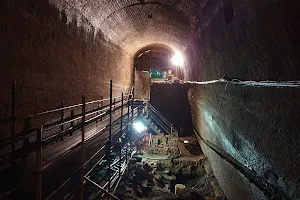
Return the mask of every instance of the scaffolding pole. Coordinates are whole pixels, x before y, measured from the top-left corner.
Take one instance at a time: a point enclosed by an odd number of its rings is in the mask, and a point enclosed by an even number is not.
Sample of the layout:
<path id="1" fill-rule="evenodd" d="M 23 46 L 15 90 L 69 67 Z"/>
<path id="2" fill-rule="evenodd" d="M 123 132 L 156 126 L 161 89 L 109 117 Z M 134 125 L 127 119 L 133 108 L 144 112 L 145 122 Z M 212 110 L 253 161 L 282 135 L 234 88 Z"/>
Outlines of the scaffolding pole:
<path id="1" fill-rule="evenodd" d="M 85 131 L 86 113 L 86 99 L 84 95 L 82 98 L 82 120 L 81 125 L 82 133 L 81 150 L 81 184 L 80 199 L 83 200 L 84 198 L 84 180 L 85 182 L 84 174 L 85 156 Z"/>
<path id="2" fill-rule="evenodd" d="M 37 132 L 37 138 L 36 142 L 37 146 L 36 155 L 36 200 L 41 200 L 42 198 L 42 131 L 43 127 L 41 127 Z"/>
<path id="3" fill-rule="evenodd" d="M 11 104 L 12 120 L 12 132 L 11 137 L 12 149 L 11 164 L 13 165 L 15 161 L 15 142 L 16 136 L 15 138 L 16 132 L 16 83 L 15 81 L 12 85 L 12 100 Z"/>
<path id="4" fill-rule="evenodd" d="M 60 138 L 61 142 L 63 139 L 64 123 L 63 125 L 64 121 L 64 108 L 63 110 L 64 106 L 64 102 L 61 102 L 61 107 L 62 109 L 60 114 L 61 114 L 60 118 L 61 116 L 61 122 L 62 124 L 60 128 L 61 129 Z"/>
<path id="5" fill-rule="evenodd" d="M 123 113 L 124 99 L 124 95 L 122 92 L 121 99 L 121 116 L 120 123 L 121 137 L 121 141 L 119 141 L 120 143 L 119 158 L 120 156 L 119 165 L 119 178 L 121 177 L 121 173 L 122 159 L 122 137 L 123 133 L 122 135 L 123 131 Z"/>
<path id="6" fill-rule="evenodd" d="M 128 136 L 129 132 L 129 128 L 130 114 L 130 105 L 129 107 L 130 103 L 130 95 L 129 98 L 127 102 L 127 125 L 126 130 L 127 128 L 126 133 L 126 146 L 125 159 L 126 165 L 128 161 L 128 144 L 129 134 Z"/>
<path id="7" fill-rule="evenodd" d="M 108 167 L 108 192 L 110 192 L 111 186 L 111 178 L 110 174 L 111 170 L 111 141 L 112 137 L 111 139 L 112 127 L 112 105 L 113 101 L 112 92 L 113 91 L 112 80 L 110 80 L 110 98 L 109 115 L 109 136 L 108 151 L 107 155 Z"/>

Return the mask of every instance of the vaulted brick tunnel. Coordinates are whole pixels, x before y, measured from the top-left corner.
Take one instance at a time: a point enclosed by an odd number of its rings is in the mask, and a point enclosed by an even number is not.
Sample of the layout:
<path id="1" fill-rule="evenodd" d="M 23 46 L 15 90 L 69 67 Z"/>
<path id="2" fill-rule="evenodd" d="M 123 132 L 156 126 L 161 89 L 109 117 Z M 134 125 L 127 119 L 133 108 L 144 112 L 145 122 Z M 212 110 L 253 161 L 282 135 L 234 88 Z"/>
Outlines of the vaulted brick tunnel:
<path id="1" fill-rule="evenodd" d="M 2 0 L 0 4 L 0 117 L 2 129 L 0 136 L 3 140 L 9 136 L 8 126 L 4 123 L 11 115 L 11 83 L 17 82 L 17 115 L 22 116 L 57 107 L 62 100 L 67 105 L 78 103 L 82 95 L 86 95 L 89 101 L 109 96 L 109 79 L 114 81 L 114 94 L 129 91 L 132 84 L 134 56 L 147 46 L 156 47 L 164 46 L 182 53 L 185 59 L 184 70 L 186 80 L 195 81 L 206 81 L 218 79 L 224 76 L 244 80 L 296 81 L 300 79 L 300 28 L 299 2 L 295 0 L 286 1 L 280 0 L 182 0 L 119 0 L 115 1 L 103 0 Z M 300 199 L 300 139 L 299 132 L 300 94 L 298 88 L 283 88 L 245 87 L 221 82 L 209 85 L 187 85 L 194 126 L 202 137 L 227 153 L 249 170 L 254 171 L 256 176 L 265 179 L 289 199 Z M 270 199 L 256 185 L 213 151 L 205 143 L 200 142 L 204 152 L 208 156 L 215 174 L 228 199 L 232 200 L 249 199 Z M 17 127 L 17 131 L 21 132 L 22 127 Z"/>

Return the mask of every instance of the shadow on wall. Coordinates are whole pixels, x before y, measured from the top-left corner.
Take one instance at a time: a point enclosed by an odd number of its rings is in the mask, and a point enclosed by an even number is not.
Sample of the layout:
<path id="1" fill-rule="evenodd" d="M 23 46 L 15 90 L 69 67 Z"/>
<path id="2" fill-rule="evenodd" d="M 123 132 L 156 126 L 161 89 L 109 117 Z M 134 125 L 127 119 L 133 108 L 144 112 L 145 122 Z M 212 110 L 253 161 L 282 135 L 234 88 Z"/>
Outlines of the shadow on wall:
<path id="1" fill-rule="evenodd" d="M 179 136 L 181 137 L 193 135 L 193 129 L 192 120 L 189 103 L 187 95 L 187 89 L 185 85 L 177 83 L 173 84 L 152 84 L 151 89 L 151 97 L 150 102 L 166 119 L 172 123 L 179 132 Z"/>
<path id="2" fill-rule="evenodd" d="M 11 117 L 11 86 L 13 82 L 17 81 L 17 103 L 16 108 L 17 116 L 22 116 L 60 107 L 62 100 L 66 106 L 81 102 L 82 95 L 86 95 L 87 101 L 99 99 L 102 95 L 104 98 L 109 96 L 109 81 L 111 78 L 114 82 L 114 93 L 119 93 L 124 92 L 126 86 L 130 84 L 132 72 L 131 68 L 132 64 L 127 53 L 123 51 L 120 47 L 106 40 L 101 32 L 96 30 L 89 22 L 86 18 L 75 11 L 66 11 L 61 8 L 57 8 L 46 0 L 4 0 L 0 2 L 0 11 L 3 17 L 0 18 L 1 29 L 0 34 L 0 94 L 1 98 L 0 105 L 0 125 L 1 129 L 0 138 L 7 137 L 5 125 L 1 124 Z M 23 124 L 17 124 L 17 132 L 22 131 Z"/>

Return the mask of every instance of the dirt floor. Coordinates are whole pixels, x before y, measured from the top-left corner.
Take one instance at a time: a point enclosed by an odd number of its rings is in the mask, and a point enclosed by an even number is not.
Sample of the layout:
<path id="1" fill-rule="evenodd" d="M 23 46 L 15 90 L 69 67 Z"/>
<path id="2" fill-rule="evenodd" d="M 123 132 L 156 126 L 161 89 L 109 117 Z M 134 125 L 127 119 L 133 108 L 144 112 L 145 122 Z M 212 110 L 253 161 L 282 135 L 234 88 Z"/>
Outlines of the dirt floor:
<path id="1" fill-rule="evenodd" d="M 125 174 L 115 194 L 122 200 L 157 200 L 162 199 L 179 200 L 183 200 L 187 199 L 191 200 L 195 199 L 199 200 L 204 199 L 209 200 L 225 199 L 224 195 L 220 189 L 216 181 L 209 164 L 207 158 L 203 155 L 196 139 L 192 137 L 187 138 L 180 138 L 179 141 L 180 156 L 176 158 L 171 158 L 167 156 L 143 154 L 135 155 L 131 161 Z M 181 184 L 185 185 L 185 192 L 181 194 L 175 194 L 175 184 Z M 189 144 L 184 144 L 183 140 L 188 140 Z"/>

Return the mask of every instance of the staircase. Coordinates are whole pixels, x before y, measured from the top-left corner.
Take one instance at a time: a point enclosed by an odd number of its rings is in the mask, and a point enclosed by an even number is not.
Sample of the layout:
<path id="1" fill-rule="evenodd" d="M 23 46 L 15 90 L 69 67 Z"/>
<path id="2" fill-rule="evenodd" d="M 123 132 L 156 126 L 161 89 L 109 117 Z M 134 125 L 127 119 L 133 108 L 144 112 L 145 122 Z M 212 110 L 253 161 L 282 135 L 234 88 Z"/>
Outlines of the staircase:
<path id="1" fill-rule="evenodd" d="M 153 105 L 152 105 L 148 102 L 145 108 L 144 112 L 145 120 L 151 129 L 158 135 L 174 135 L 178 136 L 178 132 L 176 128 L 174 128 L 172 124 L 164 117 L 163 117 L 161 113 L 159 113 L 157 109 L 155 109 Z"/>
<path id="2" fill-rule="evenodd" d="M 161 131 L 161 129 L 159 129 L 159 127 L 153 123 L 149 117 L 148 116 L 144 118 L 147 120 L 145 120 L 149 127 L 158 135 L 164 135 L 164 132 Z"/>

